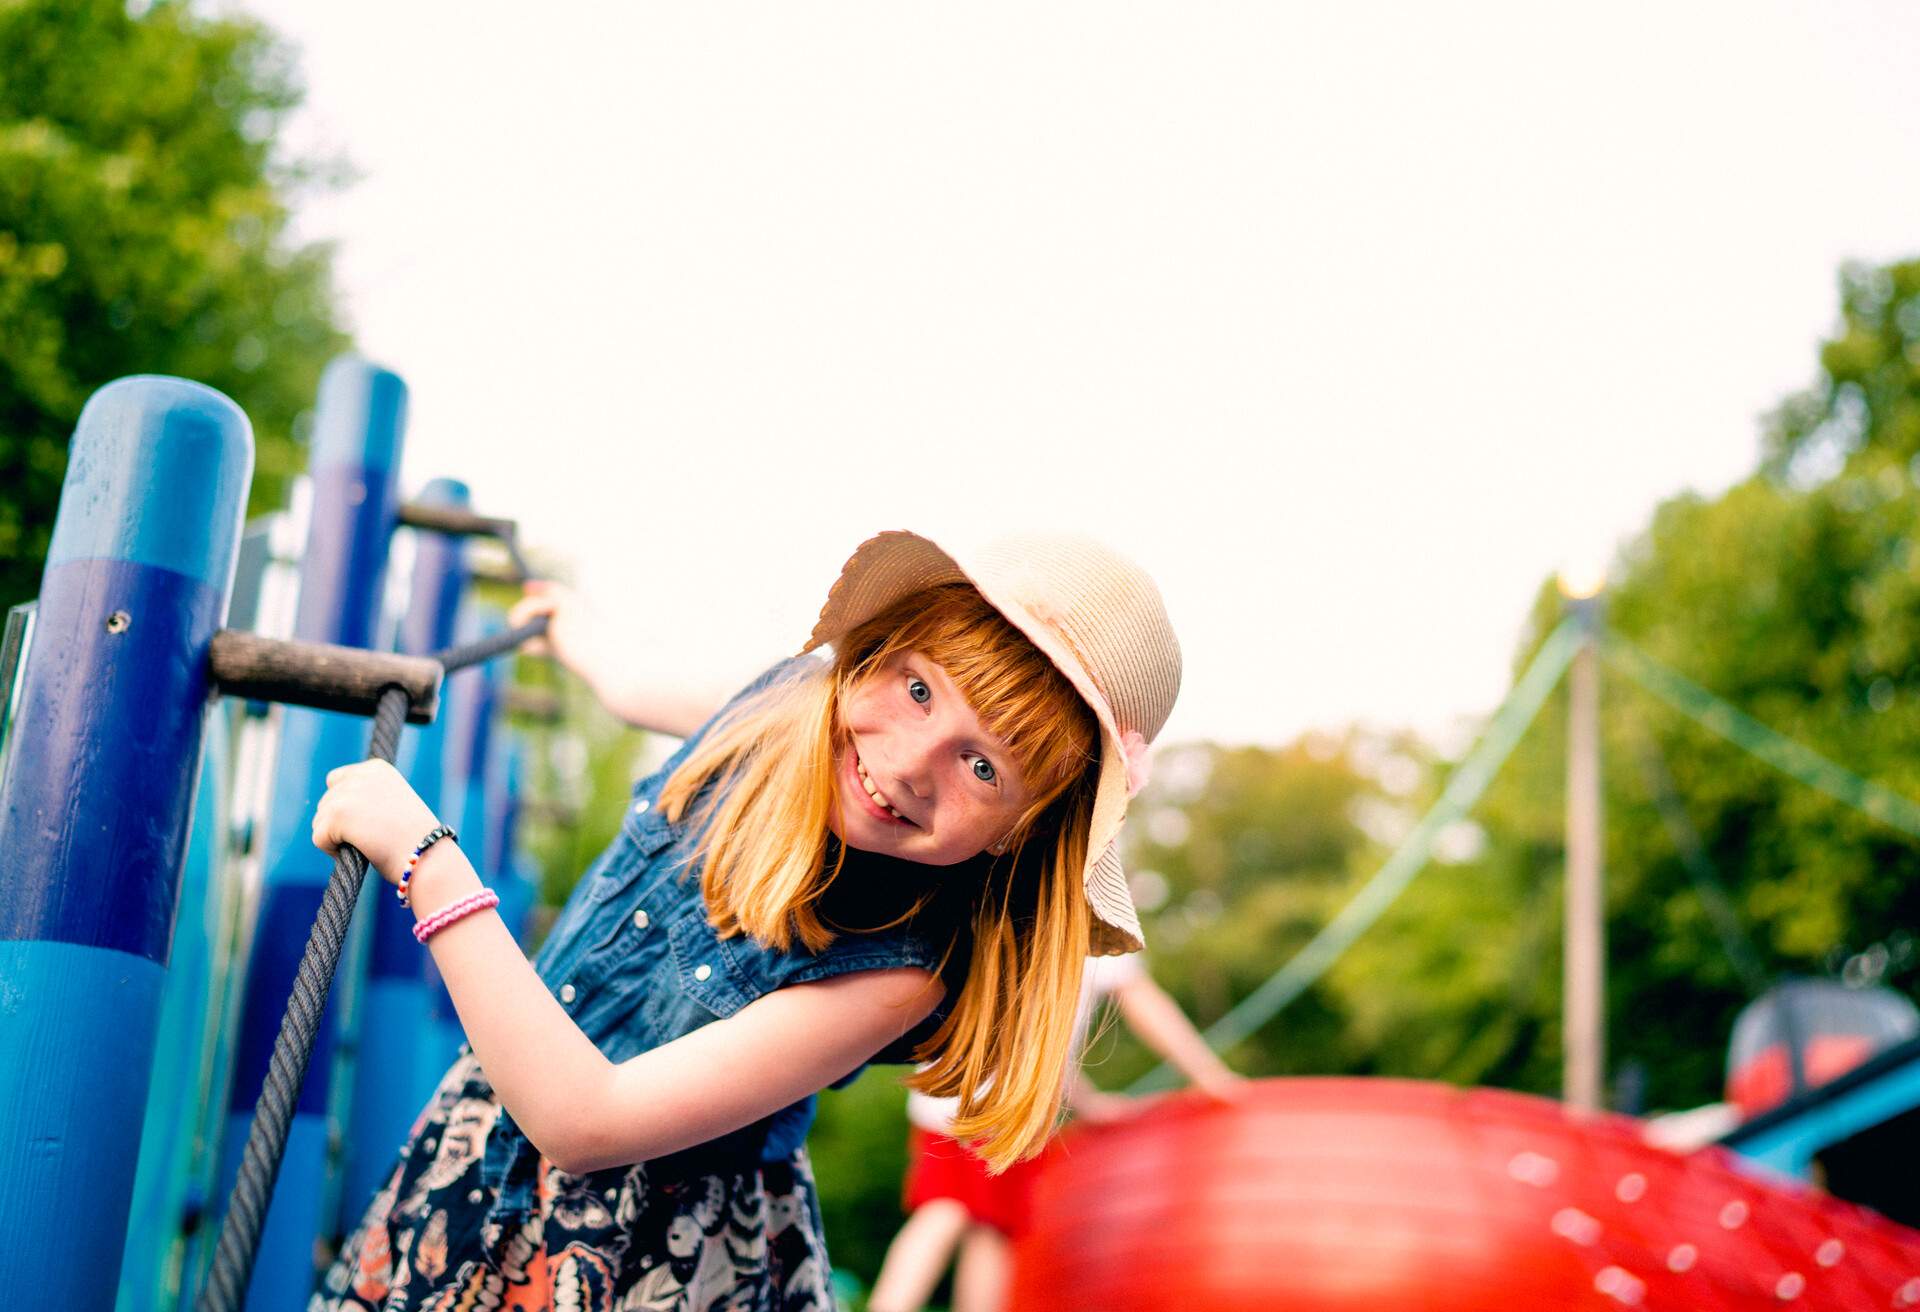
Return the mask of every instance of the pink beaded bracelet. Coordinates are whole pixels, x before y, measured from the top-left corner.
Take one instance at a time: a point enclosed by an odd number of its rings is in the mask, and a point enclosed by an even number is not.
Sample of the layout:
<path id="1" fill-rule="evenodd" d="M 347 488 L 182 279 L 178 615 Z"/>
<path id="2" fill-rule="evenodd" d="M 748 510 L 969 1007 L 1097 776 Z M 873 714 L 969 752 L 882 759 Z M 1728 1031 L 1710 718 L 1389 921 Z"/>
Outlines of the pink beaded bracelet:
<path id="1" fill-rule="evenodd" d="M 435 933 L 458 920 L 474 912 L 496 906 L 499 901 L 497 893 L 490 889 L 483 889 L 460 899 L 416 924 L 413 928 L 413 933 L 417 941 L 423 944 Z"/>

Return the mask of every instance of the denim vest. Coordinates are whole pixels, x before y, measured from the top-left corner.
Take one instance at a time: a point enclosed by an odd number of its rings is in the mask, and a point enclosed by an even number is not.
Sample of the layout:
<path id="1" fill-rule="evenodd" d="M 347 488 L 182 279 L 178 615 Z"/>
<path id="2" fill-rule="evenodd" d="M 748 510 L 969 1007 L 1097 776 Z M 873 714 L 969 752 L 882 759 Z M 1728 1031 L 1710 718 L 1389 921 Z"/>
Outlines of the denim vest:
<path id="1" fill-rule="evenodd" d="M 736 1012 L 772 989 L 864 970 L 912 966 L 942 973 L 947 992 L 933 1015 L 871 1060 L 904 1063 L 943 1020 L 965 977 L 967 946 L 957 941 L 979 875 L 971 863 L 939 870 L 852 852 L 822 909 L 856 911 L 871 892 L 878 903 L 912 897 L 916 880 L 931 898 L 911 919 L 873 932 L 842 932 L 818 955 L 797 942 L 784 952 L 742 935 L 724 939 L 709 925 L 693 851 L 698 836 L 690 822 L 668 823 L 657 805 L 661 788 L 715 721 L 709 720 L 661 768 L 635 785 L 619 835 L 585 872 L 533 963 L 543 983 L 610 1062 L 619 1063 Z M 655 1171 L 700 1173 L 786 1159 L 801 1146 L 813 1118 L 815 1098 L 811 1095 L 752 1125 L 650 1164 Z M 489 1136 L 482 1179 L 494 1196 L 490 1217 L 530 1207 L 539 1155 L 503 1107 Z M 735 703 L 775 681 L 819 670 L 820 658 L 794 658 L 773 668 L 735 698 Z M 882 905 L 872 917 L 848 916 L 840 925 L 880 924 L 906 908 Z M 858 1069 L 834 1084 L 837 1088 L 859 1075 Z"/>

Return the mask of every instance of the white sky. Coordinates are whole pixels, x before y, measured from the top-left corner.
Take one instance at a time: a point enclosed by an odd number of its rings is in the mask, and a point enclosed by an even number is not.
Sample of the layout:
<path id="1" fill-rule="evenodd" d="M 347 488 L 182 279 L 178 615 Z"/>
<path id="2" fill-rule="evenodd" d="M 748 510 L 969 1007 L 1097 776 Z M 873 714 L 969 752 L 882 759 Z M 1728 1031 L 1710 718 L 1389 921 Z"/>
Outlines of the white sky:
<path id="1" fill-rule="evenodd" d="M 1166 737 L 1269 741 L 1354 719 L 1438 731 L 1499 702 L 1525 610 L 1540 579 L 1637 531 L 1657 501 L 1688 486 L 1716 492 L 1754 464 L 1760 413 L 1812 378 L 1840 261 L 1920 255 L 1920 7 L 1907 0 L 1584 5 L 1339 3 L 624 5 L 254 1 L 244 4 L 297 44 L 311 96 L 295 140 L 345 154 L 362 180 L 302 212 L 305 232 L 338 240 L 344 305 L 362 347 L 413 386 L 406 478 L 465 477 L 486 512 L 518 517 L 534 544 L 572 558 L 595 599 L 699 664 L 740 670 L 797 647 L 842 559 L 868 532 L 897 526 L 966 537 L 1051 525 L 1096 533 L 1144 563 L 1159 580 L 1186 652 L 1186 687 Z"/>

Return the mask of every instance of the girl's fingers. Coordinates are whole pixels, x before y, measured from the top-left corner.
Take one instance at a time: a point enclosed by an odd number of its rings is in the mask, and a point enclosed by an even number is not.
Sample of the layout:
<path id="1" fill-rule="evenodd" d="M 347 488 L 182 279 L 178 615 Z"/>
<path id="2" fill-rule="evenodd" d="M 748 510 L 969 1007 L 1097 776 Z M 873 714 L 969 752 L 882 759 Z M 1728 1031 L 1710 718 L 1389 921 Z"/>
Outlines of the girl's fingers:
<path id="1" fill-rule="evenodd" d="M 522 598 L 511 607 L 508 615 L 507 624 L 509 628 L 516 628 L 542 615 L 552 615 L 556 609 L 557 597 L 530 595 Z"/>

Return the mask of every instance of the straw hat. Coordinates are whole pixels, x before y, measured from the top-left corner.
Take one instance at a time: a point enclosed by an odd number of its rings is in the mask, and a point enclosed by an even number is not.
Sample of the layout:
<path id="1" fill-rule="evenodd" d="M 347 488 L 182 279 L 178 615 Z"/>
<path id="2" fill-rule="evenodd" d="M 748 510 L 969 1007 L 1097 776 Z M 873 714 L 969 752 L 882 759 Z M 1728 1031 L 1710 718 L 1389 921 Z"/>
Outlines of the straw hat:
<path id="1" fill-rule="evenodd" d="M 1143 946 L 1140 925 L 1121 866 L 1117 842 L 1129 798 L 1146 780 L 1146 747 L 1162 729 L 1175 701 L 1181 677 L 1181 653 L 1156 586 L 1140 568 L 1098 543 L 1079 537 L 1037 535 L 1003 539 L 972 553 L 951 553 L 924 536 L 897 530 L 876 535 L 859 546 L 833 586 L 804 651 L 830 643 L 911 593 L 953 582 L 968 582 L 1056 665 L 1091 707 L 1100 725 L 1101 753 L 1084 887 L 1094 918 L 1091 949 L 1096 956 L 1136 951 Z"/>

